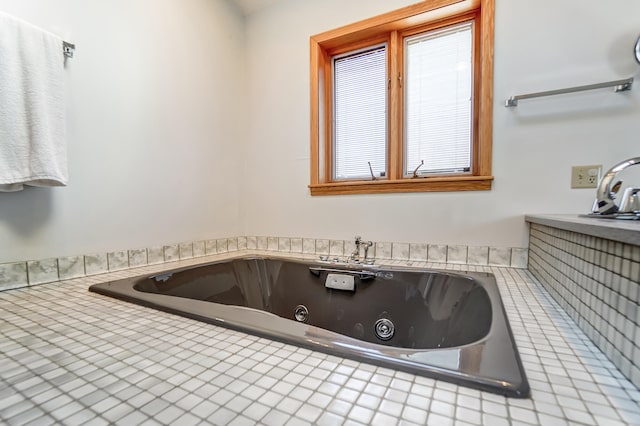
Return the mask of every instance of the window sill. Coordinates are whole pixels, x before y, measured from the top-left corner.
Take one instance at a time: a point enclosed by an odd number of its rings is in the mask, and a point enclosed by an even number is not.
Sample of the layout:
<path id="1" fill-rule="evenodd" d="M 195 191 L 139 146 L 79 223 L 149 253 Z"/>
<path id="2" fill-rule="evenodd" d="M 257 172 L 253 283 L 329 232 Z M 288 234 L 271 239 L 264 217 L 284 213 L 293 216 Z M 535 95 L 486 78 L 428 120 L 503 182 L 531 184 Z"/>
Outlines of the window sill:
<path id="1" fill-rule="evenodd" d="M 365 194 L 388 193 L 429 192 L 479 191 L 491 189 L 493 176 L 457 176 L 455 177 L 440 177 L 394 180 L 358 181 L 322 183 L 309 185 L 311 196 L 328 195 Z"/>

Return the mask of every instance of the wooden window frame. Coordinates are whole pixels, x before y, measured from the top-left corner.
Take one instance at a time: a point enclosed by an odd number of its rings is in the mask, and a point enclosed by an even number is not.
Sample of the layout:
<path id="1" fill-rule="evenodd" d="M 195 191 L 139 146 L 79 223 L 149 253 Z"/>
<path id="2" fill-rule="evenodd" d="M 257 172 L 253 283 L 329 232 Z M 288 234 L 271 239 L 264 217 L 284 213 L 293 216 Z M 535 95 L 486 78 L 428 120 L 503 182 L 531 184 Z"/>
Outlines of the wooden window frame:
<path id="1" fill-rule="evenodd" d="M 311 177 L 309 186 L 311 195 L 325 195 L 414 192 L 490 190 L 493 178 L 491 172 L 492 148 L 493 79 L 494 0 L 426 0 L 419 3 L 310 37 L 310 103 Z M 403 100 L 402 77 L 404 73 L 402 45 L 406 36 L 462 22 L 471 18 L 475 19 L 474 40 L 474 99 L 472 155 L 472 170 L 470 174 L 432 176 L 413 178 L 403 176 L 403 125 L 402 116 Z M 384 179 L 332 181 L 332 119 L 332 93 L 331 80 L 332 56 L 381 42 L 388 42 L 388 61 L 389 87 L 387 175 Z"/>

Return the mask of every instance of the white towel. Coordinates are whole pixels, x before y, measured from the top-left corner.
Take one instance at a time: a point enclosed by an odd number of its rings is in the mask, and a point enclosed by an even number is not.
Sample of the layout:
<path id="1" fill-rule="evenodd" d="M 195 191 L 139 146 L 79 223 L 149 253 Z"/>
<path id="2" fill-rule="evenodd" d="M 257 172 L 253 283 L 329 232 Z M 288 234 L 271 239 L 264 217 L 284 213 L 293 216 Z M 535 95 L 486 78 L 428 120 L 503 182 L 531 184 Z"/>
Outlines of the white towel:
<path id="1" fill-rule="evenodd" d="M 18 191 L 23 189 L 23 185 L 46 186 L 66 186 L 68 178 L 65 132 L 64 72 L 63 41 L 56 36 L 18 19 L 0 12 L 0 191 Z"/>

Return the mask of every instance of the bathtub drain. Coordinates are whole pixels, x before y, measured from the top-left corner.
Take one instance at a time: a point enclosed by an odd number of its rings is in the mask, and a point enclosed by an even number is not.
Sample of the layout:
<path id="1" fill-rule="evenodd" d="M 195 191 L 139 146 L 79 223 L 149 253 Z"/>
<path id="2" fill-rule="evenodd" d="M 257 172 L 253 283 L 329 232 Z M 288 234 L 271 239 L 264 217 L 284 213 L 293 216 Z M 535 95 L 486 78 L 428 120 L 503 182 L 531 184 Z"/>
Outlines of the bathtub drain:
<path id="1" fill-rule="evenodd" d="M 375 326 L 375 333 L 378 338 L 382 340 L 388 340 L 392 338 L 395 330 L 394 325 L 391 321 L 385 318 L 381 318 L 376 321 Z"/>

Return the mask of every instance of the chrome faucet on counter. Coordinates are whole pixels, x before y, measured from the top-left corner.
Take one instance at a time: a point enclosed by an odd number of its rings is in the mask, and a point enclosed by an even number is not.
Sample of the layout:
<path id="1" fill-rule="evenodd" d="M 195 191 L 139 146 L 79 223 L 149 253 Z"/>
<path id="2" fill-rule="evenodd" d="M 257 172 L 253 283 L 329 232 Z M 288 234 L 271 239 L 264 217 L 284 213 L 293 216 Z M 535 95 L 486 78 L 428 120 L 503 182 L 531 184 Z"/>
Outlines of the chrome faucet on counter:
<path id="1" fill-rule="evenodd" d="M 640 157 L 636 157 L 624 161 L 613 166 L 604 176 L 600 182 L 597 191 L 597 196 L 590 216 L 599 217 L 604 217 L 618 219 L 640 219 L 640 187 L 629 187 L 625 189 L 618 204 L 614 201 L 622 185 L 622 181 L 616 179 L 617 174 L 629 167 L 635 165 L 640 164 Z"/>

